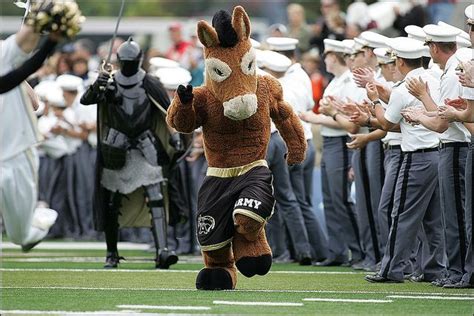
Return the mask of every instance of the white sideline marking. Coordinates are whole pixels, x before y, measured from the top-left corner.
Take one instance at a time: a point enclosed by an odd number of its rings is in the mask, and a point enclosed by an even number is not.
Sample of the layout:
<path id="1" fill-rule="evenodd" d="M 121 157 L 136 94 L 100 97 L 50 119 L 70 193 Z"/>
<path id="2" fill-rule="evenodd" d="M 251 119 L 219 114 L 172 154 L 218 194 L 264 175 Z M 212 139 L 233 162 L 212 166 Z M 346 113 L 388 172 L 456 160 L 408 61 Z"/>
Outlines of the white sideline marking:
<path id="1" fill-rule="evenodd" d="M 474 299 L 473 294 L 461 293 L 435 293 L 413 292 L 380 291 L 351 291 L 319 290 L 288 290 L 284 289 L 280 290 L 275 290 L 253 289 L 244 290 L 236 289 L 228 292 L 245 292 L 268 293 L 313 293 L 336 294 L 376 294 L 399 295 L 436 295 L 449 297 L 452 296 L 462 296 Z M 40 289 L 63 290 L 83 290 L 126 291 L 172 291 L 193 292 L 198 290 L 192 288 L 142 288 L 120 287 L 75 287 L 63 286 L 65 287 L 57 286 L 0 286 L 0 289 Z"/>
<path id="2" fill-rule="evenodd" d="M 0 310 L 1 315 L 15 314 L 30 315 L 60 315 L 64 316 L 69 315 L 102 315 L 106 316 L 115 315 L 130 315 L 151 316 L 162 315 L 164 314 L 150 313 L 143 313 L 127 311 L 52 311 L 30 310 Z"/>
<path id="3" fill-rule="evenodd" d="M 214 303 L 212 304 L 221 305 L 231 305 L 252 306 L 287 306 L 295 307 L 302 306 L 305 304 L 301 303 L 280 302 L 254 302 L 234 301 L 226 301 L 216 300 L 212 302 Z"/>
<path id="4" fill-rule="evenodd" d="M 389 300 L 369 299 L 344 299 L 324 298 L 304 298 L 303 301 L 323 302 L 337 302 L 356 303 L 389 303 L 393 302 L 393 300 Z"/>
<path id="5" fill-rule="evenodd" d="M 157 306 L 151 305 L 118 305 L 115 307 L 123 309 L 151 309 L 172 310 L 210 310 L 211 308 L 212 307 L 202 306 L 163 306 L 155 305 Z"/>
<path id="6" fill-rule="evenodd" d="M 44 241 L 34 247 L 37 249 L 47 249 L 52 250 L 56 249 L 65 250 L 106 250 L 106 246 L 105 242 L 54 242 Z M 123 242 L 119 242 L 118 245 L 119 249 L 124 250 L 147 250 L 151 247 L 147 244 L 139 243 Z M 14 244 L 10 242 L 3 242 L 0 248 L 3 249 L 21 249 L 21 246 Z"/>
<path id="7" fill-rule="evenodd" d="M 453 296 L 449 297 L 437 296 L 423 296 L 397 295 L 389 295 L 391 296 L 387 296 L 387 298 L 407 299 L 418 299 L 437 300 L 474 300 L 474 297 L 465 297 Z"/>
<path id="8" fill-rule="evenodd" d="M 54 272 L 113 272 L 121 273 L 120 272 L 128 273 L 132 272 L 171 273 L 196 273 L 201 270 L 169 270 L 149 269 L 150 270 L 141 269 L 78 269 L 50 268 L 52 269 L 44 268 L 35 269 L 33 268 L 0 268 L 0 271 L 11 272 L 16 272 L 20 271 L 25 272 L 45 272 L 49 271 Z M 334 274 L 338 275 L 357 274 L 366 274 L 366 272 L 360 272 L 340 271 L 342 272 L 334 271 L 270 271 L 269 274 L 316 274 L 314 275 L 323 274 Z"/>

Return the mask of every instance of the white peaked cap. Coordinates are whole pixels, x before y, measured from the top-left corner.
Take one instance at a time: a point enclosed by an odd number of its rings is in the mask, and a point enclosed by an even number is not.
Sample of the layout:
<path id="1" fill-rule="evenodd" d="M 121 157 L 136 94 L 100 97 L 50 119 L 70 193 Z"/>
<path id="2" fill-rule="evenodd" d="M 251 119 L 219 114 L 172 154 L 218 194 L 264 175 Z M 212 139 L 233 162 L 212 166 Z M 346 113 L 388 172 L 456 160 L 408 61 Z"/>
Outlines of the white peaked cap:
<path id="1" fill-rule="evenodd" d="M 284 37 L 270 37 L 266 39 L 266 43 L 268 44 L 270 50 L 279 51 L 284 51 L 295 50 L 297 45 L 299 42 L 299 40 L 294 38 Z"/>
<path id="2" fill-rule="evenodd" d="M 355 41 L 351 39 L 344 39 L 346 40 L 342 40 L 342 42 L 344 46 L 344 53 L 350 55 L 354 53 L 355 51 L 354 49 Z"/>
<path id="3" fill-rule="evenodd" d="M 470 40 L 467 40 L 462 37 L 458 36 L 456 39 L 456 41 L 458 48 L 468 48 L 472 46 Z"/>
<path id="4" fill-rule="evenodd" d="M 55 79 L 59 87 L 65 91 L 77 91 L 82 90 L 83 86 L 83 79 L 77 76 L 66 74 L 64 74 L 59 76 Z"/>
<path id="5" fill-rule="evenodd" d="M 261 43 L 259 41 L 255 40 L 252 38 L 250 38 L 250 41 L 253 48 L 257 49 L 261 47 Z"/>
<path id="6" fill-rule="evenodd" d="M 165 68 L 175 68 L 180 67 L 179 63 L 173 60 L 161 57 L 154 57 L 149 60 L 150 65 L 154 67 L 154 69 Z"/>
<path id="7" fill-rule="evenodd" d="M 404 29 L 406 33 L 407 33 L 409 38 L 412 38 L 418 40 L 422 42 L 425 42 L 426 33 L 423 30 L 423 28 L 416 25 L 409 25 L 404 28 Z"/>
<path id="8" fill-rule="evenodd" d="M 460 62 L 465 62 L 469 61 L 474 60 L 474 49 L 468 48 L 461 48 L 457 50 L 455 54 L 456 59 Z"/>
<path id="9" fill-rule="evenodd" d="M 54 89 L 50 89 L 50 90 L 46 96 L 46 99 L 51 106 L 65 108 L 66 106 L 65 101 L 63 95 L 63 91 L 59 88 L 52 88 Z"/>
<path id="10" fill-rule="evenodd" d="M 371 31 L 364 31 L 366 32 L 362 32 L 357 38 L 353 39 L 364 47 L 365 46 L 372 48 L 375 48 L 386 47 L 385 43 L 388 37 L 385 36 Z"/>
<path id="11" fill-rule="evenodd" d="M 386 64 L 394 62 L 394 59 L 392 58 L 391 51 L 389 48 L 383 47 L 385 48 L 376 48 L 374 49 L 374 53 L 377 57 L 377 61 L 382 64 Z"/>
<path id="12" fill-rule="evenodd" d="M 157 70 L 154 74 L 159 78 L 165 89 L 170 90 L 176 90 L 180 84 L 186 86 L 192 79 L 190 72 L 183 68 L 179 67 L 177 68 L 161 68 Z"/>
<path id="13" fill-rule="evenodd" d="M 467 23 L 471 25 L 473 25 L 474 23 L 474 4 L 472 4 L 467 7 L 466 8 L 464 12 L 467 19 Z"/>
<path id="14" fill-rule="evenodd" d="M 425 38 L 425 42 L 456 42 L 456 37 L 461 33 L 459 29 L 456 29 L 452 27 L 443 26 L 432 24 L 427 25 L 422 28 L 426 35 Z"/>
<path id="15" fill-rule="evenodd" d="M 268 51 L 266 50 L 255 49 L 256 57 L 257 66 L 258 68 L 262 68 L 264 65 L 264 63 L 265 57 Z"/>
<path id="16" fill-rule="evenodd" d="M 324 39 L 324 53 L 334 52 L 339 53 L 345 53 L 346 49 L 346 48 L 343 42 L 341 41 L 330 39 Z"/>
<path id="17" fill-rule="evenodd" d="M 50 90 L 55 89 L 60 89 L 60 88 L 57 82 L 52 80 L 46 80 L 39 82 L 34 88 L 34 90 L 37 95 L 40 99 L 46 99 L 48 94 Z"/>
<path id="18" fill-rule="evenodd" d="M 470 37 L 468 33 L 461 29 L 447 23 L 439 20 L 438 25 L 441 26 L 445 27 L 450 28 L 454 31 L 455 30 L 460 32 L 458 36 L 459 37 L 463 38 L 467 40 L 470 40 Z"/>
<path id="19" fill-rule="evenodd" d="M 287 57 L 279 53 L 272 51 L 266 51 L 264 60 L 263 61 L 263 67 L 276 72 L 286 72 L 291 65 L 292 64 L 291 60 Z"/>
<path id="20" fill-rule="evenodd" d="M 399 37 L 387 40 L 387 43 L 391 49 L 394 55 L 401 58 L 410 59 L 417 59 L 426 56 L 426 46 L 421 42 L 417 40 L 411 38 L 403 37 Z"/>

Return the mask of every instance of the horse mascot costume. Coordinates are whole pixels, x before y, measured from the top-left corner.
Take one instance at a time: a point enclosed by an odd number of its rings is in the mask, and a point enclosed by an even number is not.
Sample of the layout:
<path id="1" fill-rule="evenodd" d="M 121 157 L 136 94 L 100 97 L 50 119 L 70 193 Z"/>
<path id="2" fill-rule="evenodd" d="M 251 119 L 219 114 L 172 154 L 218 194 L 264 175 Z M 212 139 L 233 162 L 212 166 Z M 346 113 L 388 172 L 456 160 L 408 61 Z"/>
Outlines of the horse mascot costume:
<path id="1" fill-rule="evenodd" d="M 250 20 L 242 6 L 236 6 L 232 15 L 222 10 L 214 15 L 211 26 L 205 21 L 198 22 L 197 31 L 200 42 L 204 45 L 205 67 L 205 84 L 198 88 L 179 86 L 167 114 L 167 123 L 179 132 L 190 133 L 202 126 L 205 153 L 209 166 L 206 177 L 199 192 L 197 226 L 198 240 L 202 251 L 205 267 L 199 273 L 196 280 L 196 289 L 209 290 L 226 290 L 235 288 L 237 280 L 237 269 L 245 276 L 264 275 L 269 271 L 272 263 L 272 253 L 266 239 L 264 227 L 273 212 L 275 201 L 273 196 L 272 175 L 265 160 L 270 134 L 271 119 L 281 134 L 288 148 L 287 161 L 290 165 L 302 162 L 305 158 L 306 144 L 303 129 L 297 116 L 283 99 L 282 88 L 277 80 L 269 76 L 256 76 L 256 54 L 250 43 Z"/>

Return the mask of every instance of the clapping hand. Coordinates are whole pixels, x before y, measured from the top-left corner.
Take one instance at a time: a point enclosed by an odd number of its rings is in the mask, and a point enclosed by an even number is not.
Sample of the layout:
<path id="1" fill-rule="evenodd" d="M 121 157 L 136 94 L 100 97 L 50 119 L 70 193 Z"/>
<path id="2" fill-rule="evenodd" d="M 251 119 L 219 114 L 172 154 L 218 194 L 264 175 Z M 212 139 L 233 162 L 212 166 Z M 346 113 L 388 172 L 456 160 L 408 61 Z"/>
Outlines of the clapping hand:
<path id="1" fill-rule="evenodd" d="M 420 76 L 419 78 L 408 78 L 406 81 L 406 86 L 410 94 L 412 94 L 416 99 L 421 100 L 426 97 L 429 96 L 429 90 L 428 83 L 423 81 Z"/>

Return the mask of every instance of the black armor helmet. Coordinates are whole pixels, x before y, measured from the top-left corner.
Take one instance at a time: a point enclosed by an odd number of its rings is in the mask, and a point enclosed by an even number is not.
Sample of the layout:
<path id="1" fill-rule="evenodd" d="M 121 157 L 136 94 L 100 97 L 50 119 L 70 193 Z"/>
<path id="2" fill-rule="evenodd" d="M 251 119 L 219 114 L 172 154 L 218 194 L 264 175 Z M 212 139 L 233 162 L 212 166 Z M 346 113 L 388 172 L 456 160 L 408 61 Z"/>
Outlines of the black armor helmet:
<path id="1" fill-rule="evenodd" d="M 143 54 L 141 49 L 139 45 L 130 37 L 127 41 L 120 45 L 117 52 L 117 56 L 120 66 L 121 71 L 124 76 L 131 76 L 137 73 L 141 65 L 142 56 Z"/>

